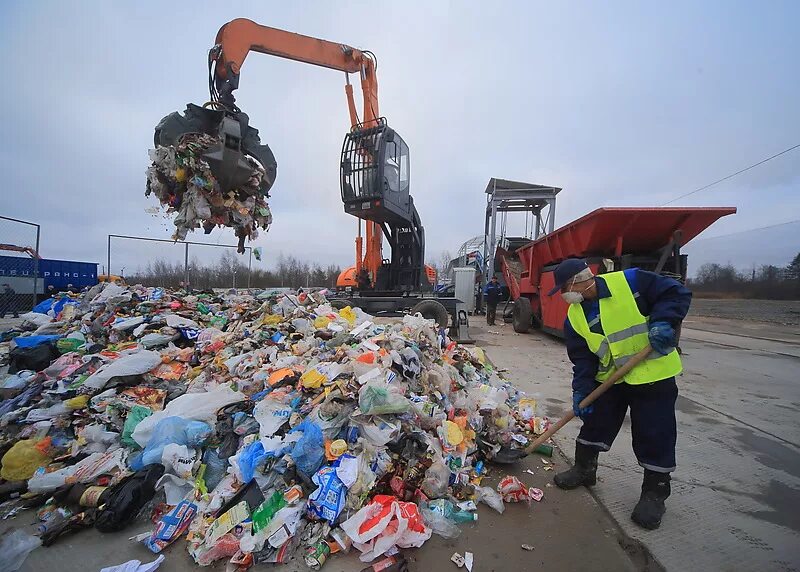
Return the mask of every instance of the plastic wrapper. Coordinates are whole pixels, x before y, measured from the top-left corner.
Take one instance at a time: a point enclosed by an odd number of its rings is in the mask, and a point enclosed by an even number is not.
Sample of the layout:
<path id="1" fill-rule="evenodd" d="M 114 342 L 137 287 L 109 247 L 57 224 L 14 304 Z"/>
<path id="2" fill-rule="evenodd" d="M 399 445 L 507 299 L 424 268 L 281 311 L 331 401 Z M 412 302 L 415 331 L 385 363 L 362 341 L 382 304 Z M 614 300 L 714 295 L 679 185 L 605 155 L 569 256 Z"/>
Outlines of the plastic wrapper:
<path id="1" fill-rule="evenodd" d="M 344 484 L 337 474 L 337 469 L 331 466 L 327 466 L 319 470 L 312 478 L 312 482 L 318 486 L 316 490 L 312 492 L 309 498 L 309 512 L 319 518 L 327 520 L 329 523 L 334 524 L 345 505 L 347 491 Z"/>
<path id="2" fill-rule="evenodd" d="M 189 501 L 184 500 L 180 502 L 171 510 L 167 513 L 161 516 L 152 534 L 144 543 L 152 552 L 158 553 L 185 533 L 188 529 L 198 509 L 197 505 Z"/>

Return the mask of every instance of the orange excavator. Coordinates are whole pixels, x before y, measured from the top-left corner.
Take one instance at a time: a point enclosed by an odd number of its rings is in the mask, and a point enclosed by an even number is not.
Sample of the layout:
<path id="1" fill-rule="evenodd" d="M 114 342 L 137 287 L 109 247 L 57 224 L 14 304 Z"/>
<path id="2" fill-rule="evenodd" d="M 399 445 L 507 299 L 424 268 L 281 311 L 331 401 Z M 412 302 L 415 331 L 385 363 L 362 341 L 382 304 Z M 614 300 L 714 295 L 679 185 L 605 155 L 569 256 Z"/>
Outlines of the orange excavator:
<path id="1" fill-rule="evenodd" d="M 231 189 L 247 180 L 250 170 L 245 155 L 259 161 L 267 173 L 260 190 L 267 195 L 277 176 L 277 164 L 269 146 L 261 144 L 257 130 L 249 126 L 249 117 L 236 106 L 234 91 L 238 88 L 241 69 L 249 52 L 259 52 L 344 72 L 346 96 L 351 127 L 344 140 L 340 160 L 340 187 L 345 212 L 358 218 L 355 265 L 340 274 L 337 285 L 359 291 L 388 294 L 430 290 L 436 279 L 435 271 L 424 264 L 424 230 L 410 193 L 410 167 L 408 146 L 379 113 L 377 71 L 377 60 L 373 52 L 260 25 L 246 19 L 235 19 L 221 27 L 209 55 L 209 80 L 210 102 L 201 107 L 189 103 L 183 115 L 176 112 L 164 118 L 156 128 L 155 145 L 174 145 L 182 134 L 193 132 L 203 132 L 217 136 L 220 142 L 203 154 L 223 190 Z M 350 79 L 352 73 L 359 77 L 363 100 L 362 113 L 358 112 Z M 391 247 L 391 258 L 383 259 L 382 246 L 384 236 Z"/>

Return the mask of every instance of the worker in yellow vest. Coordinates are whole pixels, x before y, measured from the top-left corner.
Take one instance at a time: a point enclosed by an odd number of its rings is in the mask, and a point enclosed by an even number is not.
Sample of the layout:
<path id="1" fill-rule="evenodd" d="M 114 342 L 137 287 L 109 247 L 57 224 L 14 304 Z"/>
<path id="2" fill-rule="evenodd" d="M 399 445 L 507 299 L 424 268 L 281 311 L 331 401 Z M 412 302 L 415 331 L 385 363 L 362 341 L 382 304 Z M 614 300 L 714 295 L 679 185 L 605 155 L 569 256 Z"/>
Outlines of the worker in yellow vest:
<path id="1" fill-rule="evenodd" d="M 570 305 L 564 328 L 567 353 L 573 365 L 573 411 L 583 422 L 576 444 L 575 463 L 572 468 L 555 476 L 554 481 L 562 490 L 595 485 L 599 451 L 608 451 L 620 429 L 629 408 L 634 452 L 644 472 L 641 496 L 631 515 L 632 520 L 645 529 L 658 529 L 665 511 L 665 501 L 670 493 L 670 473 L 676 469 L 675 448 L 677 437 L 675 406 L 678 392 L 675 377 L 682 371 L 681 360 L 676 348 L 676 331 L 689 310 L 692 293 L 677 280 L 635 268 L 595 276 L 584 260 L 569 259 L 560 263 L 554 272 L 555 286 L 549 295 L 559 292 Z M 579 404 L 587 395 L 648 343 L 654 350 L 645 361 L 635 367 L 620 381 L 588 407 L 580 408 Z"/>

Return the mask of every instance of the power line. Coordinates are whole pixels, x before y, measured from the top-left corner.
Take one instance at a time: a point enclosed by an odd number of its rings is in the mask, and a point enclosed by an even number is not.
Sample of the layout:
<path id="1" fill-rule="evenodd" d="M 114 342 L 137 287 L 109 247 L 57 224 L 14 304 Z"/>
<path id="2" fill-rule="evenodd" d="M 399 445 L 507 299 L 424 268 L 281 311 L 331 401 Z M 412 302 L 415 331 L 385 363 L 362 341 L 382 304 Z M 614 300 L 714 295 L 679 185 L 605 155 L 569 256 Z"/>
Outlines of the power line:
<path id="1" fill-rule="evenodd" d="M 800 223 L 800 219 L 799 219 L 758 227 L 734 232 L 726 234 L 715 236 L 702 238 L 693 242 L 702 242 L 702 241 L 720 238 L 762 230 L 767 229 L 783 226 L 791 224 Z"/>
<path id="2" fill-rule="evenodd" d="M 729 179 L 756 167 L 800 147 L 800 143 L 782 151 L 745 168 L 738 171 L 699 188 L 679 196 L 663 204 L 662 206 L 668 205 L 676 201 L 694 194 L 709 188 L 719 183 Z"/>

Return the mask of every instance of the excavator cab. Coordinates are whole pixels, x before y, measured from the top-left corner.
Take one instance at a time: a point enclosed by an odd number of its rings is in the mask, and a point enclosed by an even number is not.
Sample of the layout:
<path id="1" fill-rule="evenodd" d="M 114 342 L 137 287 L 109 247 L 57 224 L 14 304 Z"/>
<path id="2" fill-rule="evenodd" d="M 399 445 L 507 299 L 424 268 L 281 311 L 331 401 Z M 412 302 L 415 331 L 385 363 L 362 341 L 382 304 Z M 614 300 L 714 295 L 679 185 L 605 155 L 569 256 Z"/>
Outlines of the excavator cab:
<path id="1" fill-rule="evenodd" d="M 266 174 L 261 183 L 260 190 L 266 196 L 276 179 L 277 165 L 275 158 L 268 145 L 262 145 L 257 130 L 249 125 L 249 116 L 238 110 L 229 112 L 226 108 L 214 109 L 199 106 L 189 103 L 183 115 L 178 112 L 174 112 L 163 118 L 155 128 L 154 141 L 156 146 L 176 146 L 182 136 L 189 133 L 203 133 L 217 138 L 219 142 L 205 150 L 203 157 L 208 163 L 223 192 L 236 188 L 246 183 L 252 172 L 252 168 L 247 161 L 248 157 L 258 161 L 265 170 Z"/>
<path id="2" fill-rule="evenodd" d="M 342 150 L 340 179 L 341 183 L 341 192 L 345 212 L 363 219 L 371 220 L 382 223 L 401 223 L 409 221 L 414 215 L 413 200 L 410 195 L 410 168 L 408 147 L 401 137 L 388 126 L 384 118 L 380 118 L 375 126 L 366 127 L 362 124 L 357 125 L 345 137 Z"/>

